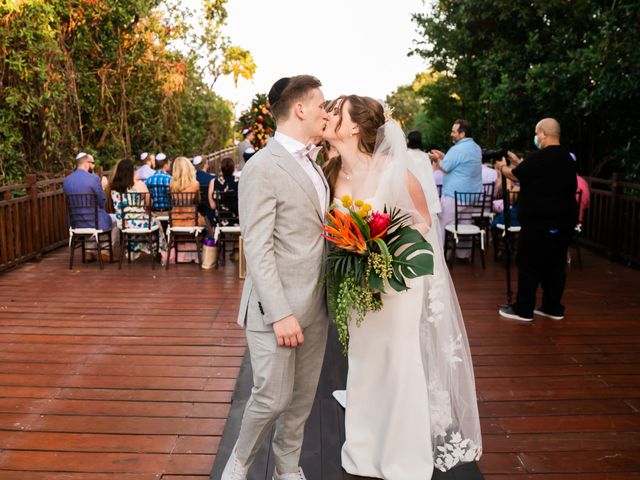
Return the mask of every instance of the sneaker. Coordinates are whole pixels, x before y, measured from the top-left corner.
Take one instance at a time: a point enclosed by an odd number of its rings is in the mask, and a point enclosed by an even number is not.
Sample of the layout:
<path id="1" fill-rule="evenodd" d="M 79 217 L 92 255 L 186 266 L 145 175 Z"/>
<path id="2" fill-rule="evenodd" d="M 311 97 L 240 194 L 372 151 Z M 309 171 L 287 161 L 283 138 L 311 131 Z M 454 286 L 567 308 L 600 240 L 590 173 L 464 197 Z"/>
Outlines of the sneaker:
<path id="1" fill-rule="evenodd" d="M 525 317 L 518 314 L 514 309 L 512 305 L 499 309 L 499 315 L 506 318 L 522 321 L 529 322 L 533 320 L 533 316 L 529 317 Z"/>
<path id="2" fill-rule="evenodd" d="M 248 472 L 248 467 L 244 467 L 239 461 L 236 455 L 234 448 L 222 473 L 221 480 L 246 480 Z"/>
<path id="3" fill-rule="evenodd" d="M 298 467 L 298 472 L 294 473 L 280 474 L 277 473 L 277 469 L 274 469 L 274 471 L 272 479 L 275 480 L 306 480 L 306 478 L 301 467 Z"/>
<path id="4" fill-rule="evenodd" d="M 562 320 L 564 317 L 564 315 L 555 315 L 548 313 L 543 310 L 542 306 L 539 306 L 534 309 L 534 314 L 550 318 L 554 320 Z"/>

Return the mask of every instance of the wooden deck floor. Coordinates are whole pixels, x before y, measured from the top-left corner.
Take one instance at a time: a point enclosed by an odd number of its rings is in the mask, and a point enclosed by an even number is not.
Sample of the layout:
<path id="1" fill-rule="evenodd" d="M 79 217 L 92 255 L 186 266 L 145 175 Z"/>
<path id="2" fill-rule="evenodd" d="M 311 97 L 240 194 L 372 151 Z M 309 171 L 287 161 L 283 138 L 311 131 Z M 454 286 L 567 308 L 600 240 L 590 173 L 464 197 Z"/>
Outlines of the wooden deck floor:
<path id="1" fill-rule="evenodd" d="M 191 264 L 153 271 L 148 264 L 135 264 L 120 271 L 112 264 L 101 272 L 95 264 L 81 265 L 69 272 L 65 249 L 46 256 L 41 263 L 28 264 L 0 276 L 0 479 L 71 480 L 124 479 L 203 480 L 209 477 L 231 406 L 232 394 L 244 353 L 244 334 L 234 323 L 241 285 L 231 262 L 219 271 L 201 271 Z M 467 265 L 455 266 L 454 275 L 472 347 L 481 412 L 485 453 L 479 465 L 487 480 L 566 480 L 640 479 L 640 273 L 586 253 L 584 269 L 571 269 L 565 298 L 569 313 L 563 322 L 537 318 L 531 325 L 500 319 L 496 314 L 497 304 L 504 301 L 503 270 L 489 261 L 487 270 Z"/>

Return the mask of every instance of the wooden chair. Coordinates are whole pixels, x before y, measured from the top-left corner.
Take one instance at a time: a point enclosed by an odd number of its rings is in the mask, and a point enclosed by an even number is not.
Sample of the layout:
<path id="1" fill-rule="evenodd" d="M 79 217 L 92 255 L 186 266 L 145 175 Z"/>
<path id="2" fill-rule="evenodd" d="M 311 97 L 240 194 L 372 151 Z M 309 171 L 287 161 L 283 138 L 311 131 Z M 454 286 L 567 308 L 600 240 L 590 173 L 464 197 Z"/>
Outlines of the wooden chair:
<path id="1" fill-rule="evenodd" d="M 151 207 L 153 216 L 160 222 L 166 224 L 169 220 L 170 196 L 170 190 L 168 185 L 149 185 L 148 187 L 152 202 Z"/>
<path id="2" fill-rule="evenodd" d="M 484 250 L 485 246 L 485 231 L 477 225 L 473 224 L 474 214 L 479 214 L 481 218 L 484 214 L 485 204 L 485 196 L 483 192 L 461 192 L 455 191 L 455 218 L 454 223 L 445 226 L 445 239 L 444 246 L 446 259 L 449 243 L 453 250 L 451 258 L 450 267 L 452 269 L 455 262 L 456 253 L 458 249 L 471 249 L 471 262 L 473 262 L 475 253 L 476 242 L 479 242 L 482 267 L 485 268 Z M 459 246 L 460 237 L 470 237 L 471 241 L 471 247 Z"/>
<path id="3" fill-rule="evenodd" d="M 239 244 L 239 237 L 241 233 L 239 224 L 238 207 L 238 194 L 237 190 L 224 191 L 215 191 L 214 196 L 216 203 L 216 220 L 220 233 L 218 240 L 218 244 L 220 251 L 219 262 L 224 265 L 225 261 L 225 255 L 228 245 L 231 246 L 232 253 Z"/>
<path id="4" fill-rule="evenodd" d="M 82 256 L 82 262 L 85 263 L 86 259 L 86 252 L 91 251 L 96 253 L 100 269 L 104 268 L 102 257 L 103 248 L 108 251 L 110 261 L 113 261 L 113 248 L 111 240 L 111 230 L 103 230 L 99 228 L 98 209 L 99 211 L 98 196 L 94 193 L 89 193 L 85 194 L 70 194 L 66 195 L 66 202 L 69 224 L 69 248 L 70 252 L 69 269 L 73 269 L 74 253 L 77 248 L 81 248 Z"/>
<path id="5" fill-rule="evenodd" d="M 485 196 L 485 208 L 483 213 L 478 212 L 474 212 L 472 215 L 475 224 L 485 231 L 485 234 L 488 239 L 489 228 L 494 215 L 492 211 L 491 212 L 491 207 L 494 195 L 495 183 L 484 183 L 483 186 L 483 192 Z"/>
<path id="6" fill-rule="evenodd" d="M 152 269 L 155 269 L 155 264 L 160 248 L 160 228 L 158 222 L 153 222 L 153 218 L 151 204 L 151 198 L 149 193 L 141 193 L 135 192 L 121 194 L 120 210 L 121 234 L 121 253 L 119 265 L 120 270 L 126 252 L 129 264 L 130 263 L 133 250 L 132 243 L 144 243 L 149 245 L 151 256 Z"/>
<path id="7" fill-rule="evenodd" d="M 170 192 L 170 198 L 169 221 L 167 230 L 168 248 L 168 256 L 166 264 L 168 270 L 170 262 L 168 260 L 173 247 L 175 256 L 175 264 L 188 262 L 178 262 L 179 253 L 196 252 L 199 265 L 202 266 L 202 238 L 205 227 L 198 225 L 198 209 L 199 197 L 198 193 L 188 192 Z M 195 242 L 196 246 L 195 249 L 184 248 L 179 250 L 179 245 L 186 246 Z"/>

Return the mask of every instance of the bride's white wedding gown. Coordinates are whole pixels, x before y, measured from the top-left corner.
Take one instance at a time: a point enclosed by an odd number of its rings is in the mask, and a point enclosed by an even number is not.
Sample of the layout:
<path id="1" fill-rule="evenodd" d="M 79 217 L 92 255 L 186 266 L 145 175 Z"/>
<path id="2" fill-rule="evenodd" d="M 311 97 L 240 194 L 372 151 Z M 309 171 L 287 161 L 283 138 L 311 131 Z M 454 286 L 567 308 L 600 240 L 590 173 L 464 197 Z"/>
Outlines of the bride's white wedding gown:
<path id="1" fill-rule="evenodd" d="M 348 357 L 349 365 L 345 419 L 345 430 L 346 440 L 342 450 L 342 466 L 347 472 L 355 475 L 382 478 L 388 480 L 426 480 L 431 478 L 433 465 L 427 384 L 422 359 L 420 341 L 420 316 L 424 299 L 424 288 L 412 288 L 404 292 L 397 292 L 389 287 L 382 296 L 383 306 L 379 312 L 369 313 L 359 327 L 351 326 Z M 383 211 L 384 203 L 380 197 L 367 200 L 376 211 Z M 408 286 L 414 287 L 422 280 L 418 279 L 408 281 Z"/>

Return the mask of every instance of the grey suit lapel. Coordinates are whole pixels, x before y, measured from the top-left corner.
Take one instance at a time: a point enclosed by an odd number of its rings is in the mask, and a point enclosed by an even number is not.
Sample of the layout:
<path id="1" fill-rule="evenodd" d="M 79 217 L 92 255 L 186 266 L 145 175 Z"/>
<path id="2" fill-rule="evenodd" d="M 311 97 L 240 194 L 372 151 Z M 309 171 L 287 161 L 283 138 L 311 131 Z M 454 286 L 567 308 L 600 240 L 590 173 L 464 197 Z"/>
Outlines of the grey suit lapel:
<path id="1" fill-rule="evenodd" d="M 314 207 L 317 213 L 322 220 L 324 219 L 324 213 L 321 207 L 316 190 L 311 180 L 302 167 L 284 147 L 275 140 L 271 139 L 267 146 L 271 152 L 277 159 L 278 164 L 302 189 Z"/>

